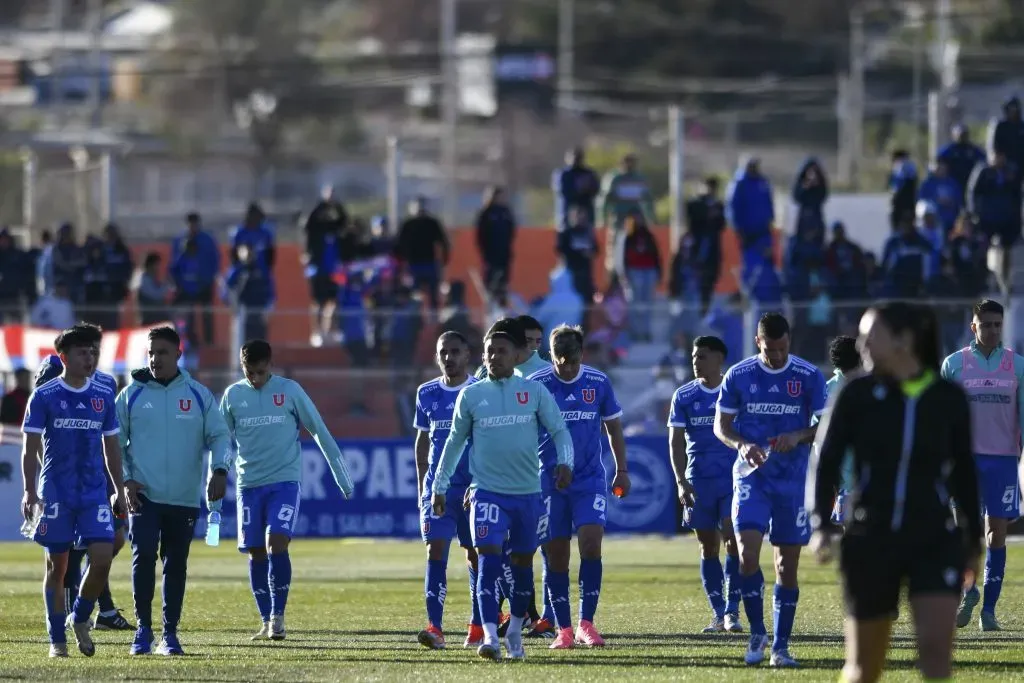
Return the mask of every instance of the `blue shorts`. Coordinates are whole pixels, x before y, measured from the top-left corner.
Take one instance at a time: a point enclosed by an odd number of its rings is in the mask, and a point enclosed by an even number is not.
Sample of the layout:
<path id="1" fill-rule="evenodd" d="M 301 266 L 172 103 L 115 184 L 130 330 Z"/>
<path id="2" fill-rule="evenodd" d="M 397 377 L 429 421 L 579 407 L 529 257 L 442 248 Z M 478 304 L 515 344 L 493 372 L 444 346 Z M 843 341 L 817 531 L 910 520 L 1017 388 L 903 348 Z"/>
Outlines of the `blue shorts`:
<path id="1" fill-rule="evenodd" d="M 546 533 L 548 518 L 540 493 L 518 495 L 500 494 L 478 489 L 473 492 L 471 502 L 470 521 L 473 537 L 473 545 L 478 548 L 503 544 L 507 536 L 508 542 L 508 551 L 512 553 L 534 553 L 539 545 L 539 538 L 542 532 Z"/>
<path id="2" fill-rule="evenodd" d="M 470 529 L 469 513 L 464 508 L 465 487 L 455 487 L 448 490 L 446 496 L 445 516 L 438 517 L 433 513 L 431 497 L 428 490 L 420 502 L 421 538 L 426 542 L 440 539 L 449 541 L 457 536 L 461 547 L 467 548 L 472 547 L 472 535 Z"/>
<path id="3" fill-rule="evenodd" d="M 542 495 L 544 510 L 548 518 L 548 523 L 540 531 L 539 540 L 542 544 L 554 539 L 570 539 L 574 531 L 585 525 L 597 525 L 603 528 L 607 525 L 607 506 L 608 494 L 607 485 L 601 480 L 587 480 L 573 483 L 567 490 L 559 490 L 552 485 L 546 486 Z"/>
<path id="4" fill-rule="evenodd" d="M 271 534 L 282 534 L 291 538 L 298 518 L 300 499 L 300 486 L 298 482 L 281 482 L 255 487 L 239 489 L 237 498 L 238 548 L 243 552 L 252 548 L 262 548 L 266 546 L 266 537 Z"/>
<path id="5" fill-rule="evenodd" d="M 768 534 L 771 545 L 808 545 L 810 534 L 807 511 L 804 506 L 805 494 L 805 480 L 772 480 L 757 470 L 744 478 L 735 480 L 732 507 L 732 521 L 736 533 L 753 530 Z"/>
<path id="6" fill-rule="evenodd" d="M 992 518 L 1009 519 L 1013 520 L 1020 517 L 1020 487 L 1018 479 L 1018 458 L 1010 456 L 977 455 L 975 459 L 983 513 Z"/>
<path id="7" fill-rule="evenodd" d="M 683 527 L 692 530 L 704 530 L 721 529 L 721 521 L 730 517 L 733 493 L 732 473 L 726 472 L 721 477 L 695 478 L 689 480 L 694 490 L 695 503 L 693 507 L 683 507 Z"/>
<path id="8" fill-rule="evenodd" d="M 74 507 L 60 503 L 46 503 L 34 536 L 34 541 L 52 552 L 59 553 L 66 552 L 76 545 L 84 548 L 94 543 L 113 543 L 115 532 L 113 513 L 108 502 L 97 502 L 92 504 L 86 503 Z"/>

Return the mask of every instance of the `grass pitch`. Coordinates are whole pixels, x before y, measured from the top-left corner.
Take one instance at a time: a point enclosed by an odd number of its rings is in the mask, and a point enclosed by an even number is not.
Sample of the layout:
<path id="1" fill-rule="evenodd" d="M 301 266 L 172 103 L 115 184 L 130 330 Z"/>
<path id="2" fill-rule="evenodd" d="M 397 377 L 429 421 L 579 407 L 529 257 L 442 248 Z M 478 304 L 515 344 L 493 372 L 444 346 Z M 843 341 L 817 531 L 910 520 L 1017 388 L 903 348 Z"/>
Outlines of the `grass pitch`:
<path id="1" fill-rule="evenodd" d="M 251 643 L 249 637 L 259 626 L 248 584 L 246 560 L 228 539 L 220 548 L 209 549 L 198 540 L 192 547 L 188 593 L 180 633 L 186 657 L 128 657 L 131 632 L 96 632 L 97 654 L 91 659 L 79 655 L 69 634 L 71 658 L 49 661 L 41 596 L 42 552 L 29 542 L 0 544 L 0 679 L 191 681 L 310 681 L 369 680 L 392 681 L 463 681 L 503 675 L 522 679 L 750 681 L 770 679 L 835 681 L 842 663 L 841 599 L 834 567 L 820 568 L 807 561 L 801 570 L 801 596 L 791 651 L 803 664 L 800 670 L 749 669 L 742 664 L 746 635 L 700 635 L 711 615 L 699 581 L 697 545 L 692 538 L 611 540 L 606 543 L 604 585 L 597 621 L 610 646 L 600 650 L 549 651 L 542 640 L 528 640 L 525 663 L 487 663 L 461 647 L 469 607 L 464 564 L 452 550 L 445 620 L 450 649 L 438 652 L 422 649 L 414 638 L 424 624 L 423 587 L 424 550 L 417 542 L 296 540 L 292 550 L 294 573 L 288 610 L 288 640 L 278 643 Z M 982 635 L 974 624 L 959 633 L 955 680 L 1024 681 L 1024 583 L 1012 577 L 1024 577 L 1024 547 L 1011 546 L 999 614 L 1005 631 Z M 895 631 L 886 681 L 918 680 L 906 608 Z M 119 606 L 132 613 L 128 552 L 114 561 L 113 592 Z M 765 608 L 770 622 L 771 560 L 767 548 L 764 557 L 769 582 Z"/>

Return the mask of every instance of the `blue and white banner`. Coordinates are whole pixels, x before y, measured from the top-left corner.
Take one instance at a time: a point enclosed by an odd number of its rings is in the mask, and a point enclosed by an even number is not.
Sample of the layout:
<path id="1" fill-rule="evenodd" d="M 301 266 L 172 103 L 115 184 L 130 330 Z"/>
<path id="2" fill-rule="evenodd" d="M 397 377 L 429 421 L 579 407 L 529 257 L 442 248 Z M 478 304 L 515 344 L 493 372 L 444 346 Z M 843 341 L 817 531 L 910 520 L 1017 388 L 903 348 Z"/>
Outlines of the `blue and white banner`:
<path id="1" fill-rule="evenodd" d="M 312 442 L 304 443 L 300 506 L 295 537 L 377 537 L 420 538 L 415 456 L 411 440 L 337 440 L 356 488 L 351 500 L 344 500 L 334 481 L 325 459 Z M 634 437 L 627 439 L 628 459 L 632 488 L 630 495 L 623 499 L 609 497 L 608 513 L 610 533 L 648 533 L 673 534 L 678 532 L 676 489 L 668 455 L 667 440 L 663 437 Z M 221 537 L 232 538 L 238 534 L 233 478 L 229 478 L 229 490 L 222 512 Z M 204 524 L 197 524 L 197 535 L 206 534 Z M 609 454 L 609 472 L 615 471 Z"/>

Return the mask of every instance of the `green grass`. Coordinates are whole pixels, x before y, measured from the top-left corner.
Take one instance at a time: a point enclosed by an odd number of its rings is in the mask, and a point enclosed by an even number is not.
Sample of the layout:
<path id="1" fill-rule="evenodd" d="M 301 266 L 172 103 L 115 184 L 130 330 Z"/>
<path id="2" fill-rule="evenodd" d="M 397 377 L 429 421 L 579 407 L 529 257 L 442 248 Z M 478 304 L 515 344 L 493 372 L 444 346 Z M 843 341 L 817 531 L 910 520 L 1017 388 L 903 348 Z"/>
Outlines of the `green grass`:
<path id="1" fill-rule="evenodd" d="M 259 626 L 248 585 L 246 560 L 229 545 L 210 550 L 199 541 L 193 545 L 185 613 L 180 635 L 188 655 L 180 658 L 129 658 L 130 633 L 96 633 L 97 654 L 89 660 L 74 651 L 68 660 L 48 660 L 40 590 L 42 564 L 39 550 L 28 543 L 0 544 L 0 679 L 66 680 L 283 681 L 316 680 L 451 681 L 472 680 L 501 673 L 526 678 L 588 681 L 598 679 L 732 681 L 762 680 L 769 677 L 811 681 L 835 681 L 842 663 L 841 602 L 834 568 L 819 568 L 807 562 L 801 572 L 801 598 L 792 650 L 804 666 L 798 671 L 749 670 L 743 667 L 744 636 L 700 636 L 710 613 L 698 579 L 696 544 L 690 539 L 609 540 L 606 547 L 604 588 L 597 622 L 610 644 L 603 650 L 548 651 L 544 641 L 527 640 L 528 660 L 521 664 L 488 664 L 460 647 L 468 604 L 464 564 L 454 557 L 450 565 L 447 618 L 450 645 L 448 651 L 425 651 L 414 640 L 424 621 L 422 590 L 423 549 L 417 543 L 370 541 L 296 541 L 293 551 L 294 575 L 288 613 L 288 641 L 252 644 L 248 637 Z M 1024 587 L 1021 580 L 1006 581 L 1000 610 L 1005 632 L 982 635 L 974 624 L 958 634 L 957 680 L 1024 681 L 1024 655 L 1020 631 L 1024 621 Z M 919 680 L 913 668 L 913 644 L 905 610 L 896 628 L 886 681 Z M 128 556 L 114 561 L 114 599 L 131 614 Z M 1024 576 L 1024 547 L 1010 548 L 1010 576 Z"/>

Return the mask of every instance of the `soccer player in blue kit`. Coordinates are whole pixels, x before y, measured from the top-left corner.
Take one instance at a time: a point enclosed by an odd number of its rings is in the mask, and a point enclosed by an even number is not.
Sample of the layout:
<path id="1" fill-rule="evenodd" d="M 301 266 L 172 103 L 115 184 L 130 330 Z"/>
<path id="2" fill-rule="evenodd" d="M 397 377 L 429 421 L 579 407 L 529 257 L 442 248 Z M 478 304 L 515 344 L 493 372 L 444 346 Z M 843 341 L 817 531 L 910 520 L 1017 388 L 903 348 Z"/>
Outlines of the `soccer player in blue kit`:
<path id="1" fill-rule="evenodd" d="M 700 574 L 703 586 L 713 612 L 712 621 L 702 632 L 743 632 L 739 617 L 740 587 L 739 554 L 731 519 L 733 491 L 732 469 L 737 454 L 714 435 L 714 422 L 723 376 L 723 366 L 728 352 L 724 342 L 715 336 L 701 336 L 693 341 L 692 362 L 695 379 L 677 389 L 673 397 L 668 421 L 670 455 L 677 482 L 679 500 L 684 508 L 684 526 L 694 530 L 701 550 Z M 724 540 L 726 558 L 724 571 L 719 555 Z"/>
<path id="2" fill-rule="evenodd" d="M 72 628 L 80 653 L 91 657 L 95 652 L 89 619 L 108 578 L 114 548 L 114 511 L 124 511 L 121 459 L 113 390 L 92 380 L 98 359 L 96 330 L 88 326 L 76 326 L 63 331 L 54 342 L 64 369 L 61 376 L 36 389 L 29 401 L 22 429 L 24 436 L 22 459 L 24 491 L 22 509 L 25 517 L 36 521 L 34 540 L 46 549 L 44 592 L 51 657 L 67 657 L 65 627 Z M 89 566 L 70 615 L 65 615 L 63 587 L 69 551 L 76 542 L 88 548 Z M 36 482 L 40 445 L 42 449 L 42 469 Z M 108 498 L 107 475 L 116 493 Z M 37 505 L 42 507 L 37 518 Z"/>
<path id="3" fill-rule="evenodd" d="M 826 401 L 825 379 L 816 366 L 790 354 L 790 326 L 780 313 L 765 313 L 759 321 L 755 343 L 760 353 L 729 368 L 723 380 L 714 425 L 715 436 L 739 454 L 734 469 L 732 523 L 738 535 L 742 598 L 751 633 L 745 660 L 749 666 L 762 663 L 769 641 L 763 618 L 764 578 L 758 560 L 766 531 L 775 550 L 774 631 L 770 663 L 776 667 L 796 667 L 797 663 L 788 650 L 799 595 L 797 572 L 801 550 L 809 541 L 810 533 L 804 499 L 807 465 L 816 429 L 813 418 L 823 413 Z"/>
<path id="4" fill-rule="evenodd" d="M 417 389 L 414 427 L 417 431 L 415 445 L 421 528 L 428 555 L 425 582 L 425 591 L 428 625 L 418 636 L 418 642 L 429 649 L 443 649 L 445 645 L 442 624 L 444 605 L 447 593 L 447 566 L 451 539 L 457 537 L 466 554 L 469 576 L 472 611 L 469 630 L 463 647 L 478 647 L 483 641 L 483 630 L 476 598 L 477 556 L 473 547 L 468 514 L 462 503 L 471 480 L 468 459 L 465 452 L 450 480 L 445 513 L 441 518 L 434 514 L 431 502 L 431 490 L 441 452 L 450 432 L 457 397 L 461 389 L 476 382 L 476 378 L 468 375 L 470 347 L 468 340 L 459 332 L 447 331 L 439 336 L 436 346 L 436 362 L 442 372 L 441 376 L 423 384 Z"/>
<path id="5" fill-rule="evenodd" d="M 135 630 L 134 625 L 127 621 L 114 603 L 108 582 L 97 600 L 98 612 L 92 626 L 96 630 Z M 67 569 L 65 573 L 64 588 L 66 610 L 71 610 L 77 597 L 82 575 L 82 566 L 87 554 L 87 548 L 77 543 L 69 552 Z M 42 361 L 36 373 L 35 384 L 37 388 L 63 374 L 63 365 L 58 355 L 51 355 Z M 124 546 L 126 522 L 123 515 L 115 515 L 114 522 L 115 535 L 114 542 L 114 558 Z M 90 379 L 99 384 L 108 387 L 117 394 L 117 380 L 109 374 L 96 370 Z M 82 323 L 81 327 L 89 327 L 95 330 L 98 342 L 101 338 L 102 331 L 99 327 Z M 108 480 L 108 496 L 114 493 L 113 484 Z"/>
<path id="6" fill-rule="evenodd" d="M 545 431 L 541 432 L 540 448 L 542 491 L 548 523 L 540 538 L 545 566 L 544 589 L 552 606 L 558 631 L 550 649 L 569 649 L 578 644 L 594 647 L 604 646 L 605 642 L 593 624 L 602 585 L 602 541 L 607 520 L 608 474 L 604 462 L 604 440 L 606 433 L 616 465 L 612 488 L 619 496 L 627 495 L 630 488 L 621 418 L 622 412 L 608 377 L 598 370 L 583 364 L 584 335 L 581 328 L 561 325 L 550 332 L 551 366 L 528 377 L 547 387 L 557 403 L 572 439 L 575 456 L 572 485 L 563 491 L 556 488 L 557 451 L 555 442 Z M 569 570 L 572 532 L 576 530 L 580 556 L 579 581 L 580 603 L 578 626 L 574 636 L 571 624 L 569 601 Z"/>

